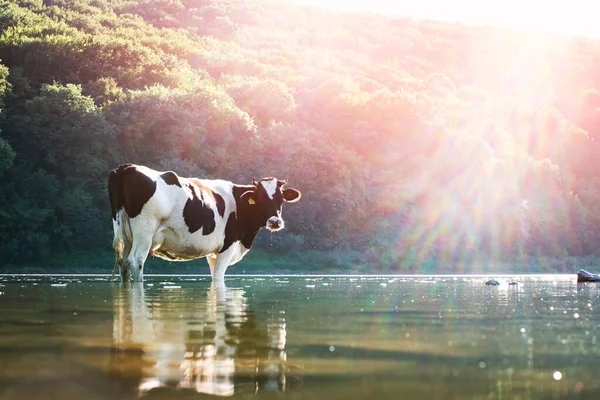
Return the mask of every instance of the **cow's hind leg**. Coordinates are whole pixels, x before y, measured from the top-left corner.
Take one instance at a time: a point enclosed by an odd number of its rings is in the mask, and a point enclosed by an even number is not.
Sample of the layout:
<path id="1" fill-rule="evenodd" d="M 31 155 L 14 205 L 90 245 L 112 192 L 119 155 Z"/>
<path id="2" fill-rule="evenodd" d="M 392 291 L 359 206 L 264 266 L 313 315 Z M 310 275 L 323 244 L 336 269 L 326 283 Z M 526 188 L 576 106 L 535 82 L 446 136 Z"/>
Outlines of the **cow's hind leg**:
<path id="1" fill-rule="evenodd" d="M 118 261 L 118 266 L 120 271 L 121 281 L 126 282 L 130 281 L 131 277 L 131 272 L 128 266 L 127 260 L 131 251 L 132 246 L 130 241 L 127 238 L 124 243 L 123 251 Z"/>
<path id="2" fill-rule="evenodd" d="M 118 269 L 123 280 L 125 272 L 124 260 L 127 258 L 131 248 L 131 246 L 128 240 L 124 240 L 115 246 L 115 260 L 111 277 L 112 282 Z"/>
<path id="3" fill-rule="evenodd" d="M 113 220 L 114 237 L 113 240 L 113 247 L 115 254 L 115 260 L 112 275 L 110 280 L 113 281 L 116 271 L 118 267 L 120 268 L 123 257 L 124 245 L 122 232 L 121 227 L 117 220 Z M 119 214 L 116 215 L 120 218 L 122 216 Z"/>
<path id="4" fill-rule="evenodd" d="M 133 240 L 131 246 L 131 250 L 127 258 L 126 265 L 131 274 L 133 281 L 143 281 L 143 270 L 144 264 L 150 252 L 154 235 L 156 231 L 156 228 L 152 222 L 144 219 L 140 219 L 138 220 L 131 220 L 131 225 Z"/>
<path id="5" fill-rule="evenodd" d="M 120 263 L 118 255 L 115 255 L 115 262 L 113 268 L 112 274 L 110 280 L 111 281 L 113 281 L 118 267 L 120 267 Z"/>

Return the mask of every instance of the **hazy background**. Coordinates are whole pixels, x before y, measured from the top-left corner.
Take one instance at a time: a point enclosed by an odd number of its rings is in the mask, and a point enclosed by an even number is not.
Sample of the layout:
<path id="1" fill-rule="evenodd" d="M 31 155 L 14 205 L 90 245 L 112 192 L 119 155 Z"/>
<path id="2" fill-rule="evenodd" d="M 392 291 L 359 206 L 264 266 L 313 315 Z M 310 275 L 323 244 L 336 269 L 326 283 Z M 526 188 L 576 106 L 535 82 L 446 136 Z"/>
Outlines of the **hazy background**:
<path id="1" fill-rule="evenodd" d="M 583 2 L 574 1 L 534 7 L 532 2 L 506 2 L 476 6 L 475 2 L 447 2 L 400 3 L 381 10 L 383 2 L 344 3 L 347 10 L 366 7 L 389 14 L 304 6 L 282 1 L 144 0 L 0 0 L 0 112 L 0 263 L 4 271 L 112 271 L 112 230 L 106 186 L 108 171 L 126 161 L 197 177 L 229 179 L 245 185 L 254 177 L 276 175 L 304 193 L 301 202 L 285 207 L 286 231 L 277 234 L 261 233 L 251 253 L 230 272 L 392 272 L 396 273 L 515 272 L 572 272 L 581 267 L 595 268 L 600 247 L 600 145 L 599 42 L 589 38 L 532 34 L 506 29 L 521 25 L 569 33 L 598 33 Z M 145 271 L 208 272 L 204 261 L 172 265 L 152 259 Z M 403 17 L 399 14 L 474 23 L 469 25 Z"/>

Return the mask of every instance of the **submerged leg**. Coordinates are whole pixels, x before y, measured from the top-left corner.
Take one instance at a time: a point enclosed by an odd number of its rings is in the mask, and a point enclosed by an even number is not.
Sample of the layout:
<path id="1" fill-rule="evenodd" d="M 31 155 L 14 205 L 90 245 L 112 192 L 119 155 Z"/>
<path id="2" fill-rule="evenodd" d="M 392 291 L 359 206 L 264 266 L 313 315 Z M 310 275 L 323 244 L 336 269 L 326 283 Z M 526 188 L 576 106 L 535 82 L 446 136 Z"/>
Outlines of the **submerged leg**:
<path id="1" fill-rule="evenodd" d="M 119 258 L 117 257 L 116 256 L 115 261 L 113 268 L 112 274 L 110 280 L 111 281 L 115 280 L 114 279 L 117 268 L 118 267 L 120 267 L 119 262 Z"/>
<path id="2" fill-rule="evenodd" d="M 120 273 L 121 278 L 121 282 L 129 282 L 131 279 L 130 269 L 127 260 L 123 260 L 121 264 Z"/>
<path id="3" fill-rule="evenodd" d="M 130 269 L 129 271 L 127 260 L 131 251 L 131 244 L 128 240 L 124 240 L 123 252 L 121 254 L 117 264 L 120 270 L 121 282 L 128 282 L 131 278 Z"/>
<path id="4" fill-rule="evenodd" d="M 124 248 L 124 241 L 121 233 L 120 228 L 113 220 L 113 224 L 115 233 L 113 241 L 113 247 L 115 254 L 115 260 L 112 273 L 110 280 L 113 281 L 117 268 L 120 268 L 122 263 Z"/>

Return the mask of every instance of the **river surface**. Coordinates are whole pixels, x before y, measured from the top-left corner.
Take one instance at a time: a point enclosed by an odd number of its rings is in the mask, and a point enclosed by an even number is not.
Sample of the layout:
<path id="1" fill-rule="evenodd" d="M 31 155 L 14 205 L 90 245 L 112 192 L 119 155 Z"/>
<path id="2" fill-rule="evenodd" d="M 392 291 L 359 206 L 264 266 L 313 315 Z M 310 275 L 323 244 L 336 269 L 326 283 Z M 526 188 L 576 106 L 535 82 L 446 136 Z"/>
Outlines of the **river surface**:
<path id="1" fill-rule="evenodd" d="M 219 396 L 306 399 L 600 399 L 600 284 L 577 283 L 574 275 L 495 276 L 501 286 L 485 286 L 486 276 L 227 276 L 226 287 L 213 287 L 208 276 L 147 276 L 143 284 L 108 283 L 108 276 L 80 275 L 62 276 L 0 275 L 0 399 L 198 399 Z"/>

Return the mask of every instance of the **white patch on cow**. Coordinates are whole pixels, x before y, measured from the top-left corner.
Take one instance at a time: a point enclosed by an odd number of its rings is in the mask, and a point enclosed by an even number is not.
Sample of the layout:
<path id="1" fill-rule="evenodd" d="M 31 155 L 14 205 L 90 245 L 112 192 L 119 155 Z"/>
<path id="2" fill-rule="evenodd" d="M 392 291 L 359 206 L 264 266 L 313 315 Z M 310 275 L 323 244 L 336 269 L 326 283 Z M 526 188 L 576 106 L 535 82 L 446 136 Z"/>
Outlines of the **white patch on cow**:
<path id="1" fill-rule="evenodd" d="M 160 175 L 164 173 L 164 171 L 160 171 L 154 170 L 145 166 L 137 165 L 136 164 L 136 169 L 152 179 L 152 180 L 156 181 Z"/>
<path id="2" fill-rule="evenodd" d="M 277 189 L 277 179 L 269 179 L 271 180 L 266 180 L 261 182 L 261 183 L 267 194 L 270 199 L 273 199 L 275 193 Z"/>

